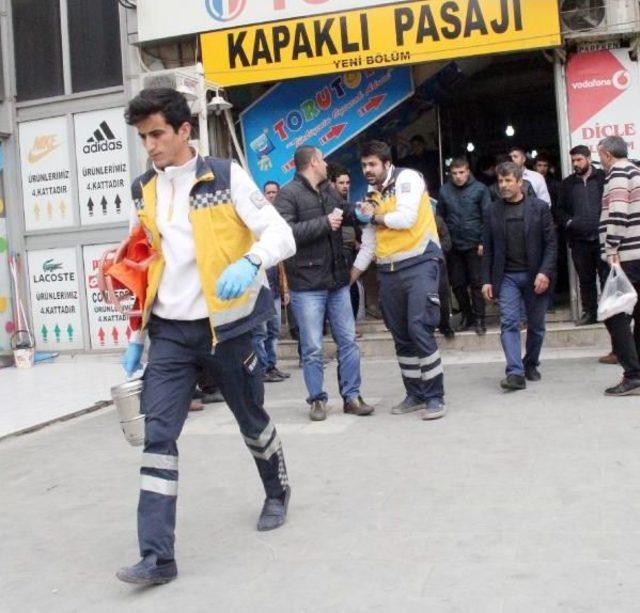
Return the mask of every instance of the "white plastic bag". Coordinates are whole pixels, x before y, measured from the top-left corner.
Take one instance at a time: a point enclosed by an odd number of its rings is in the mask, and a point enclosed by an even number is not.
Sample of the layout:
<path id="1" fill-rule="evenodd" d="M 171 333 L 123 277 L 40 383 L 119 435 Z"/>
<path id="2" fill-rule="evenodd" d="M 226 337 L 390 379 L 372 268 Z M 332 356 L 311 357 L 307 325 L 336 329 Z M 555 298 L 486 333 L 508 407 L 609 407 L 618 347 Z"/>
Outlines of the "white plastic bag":
<path id="1" fill-rule="evenodd" d="M 637 292 L 631 283 L 619 264 L 613 264 L 602 292 L 598 305 L 598 321 L 604 321 L 618 314 L 623 313 L 632 314 L 638 298 Z"/>

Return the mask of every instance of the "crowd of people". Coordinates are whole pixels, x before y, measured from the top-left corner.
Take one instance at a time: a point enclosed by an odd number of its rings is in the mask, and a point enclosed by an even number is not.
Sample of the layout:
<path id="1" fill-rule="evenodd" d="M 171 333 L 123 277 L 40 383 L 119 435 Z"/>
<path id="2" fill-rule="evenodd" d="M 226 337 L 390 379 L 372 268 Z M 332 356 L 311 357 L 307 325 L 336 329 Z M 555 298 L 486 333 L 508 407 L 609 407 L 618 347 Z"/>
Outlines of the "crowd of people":
<path id="1" fill-rule="evenodd" d="M 476 180 L 466 159 L 455 159 L 436 203 L 420 170 L 394 165 L 390 146 L 377 140 L 361 146 L 361 168 L 369 190 L 355 201 L 350 197 L 348 173 L 341 168 L 330 173 L 321 149 L 306 144 L 294 151 L 295 177 L 283 187 L 269 181 L 260 191 L 248 173 L 231 159 L 203 158 L 189 146 L 190 110 L 183 96 L 171 89 L 143 90 L 127 107 L 126 120 L 136 129 L 154 165 L 133 183 L 132 226 L 142 225 L 157 256 L 149 266 L 141 330 L 131 341 L 122 361 L 128 375 L 140 369 L 146 337 L 150 341 L 141 402 L 146 424 L 137 521 L 141 561 L 116 573 L 122 581 L 144 585 L 165 583 L 177 577 L 174 543 L 178 474 L 178 439 L 203 371 L 208 374 L 233 412 L 267 494 L 257 524 L 258 530 L 273 530 L 284 524 L 291 493 L 281 441 L 264 407 L 264 382 L 276 383 L 289 376 L 277 367 L 277 342 L 282 304 L 288 307 L 297 333 L 310 420 L 326 420 L 328 395 L 324 386 L 323 333 L 328 326 L 337 346 L 337 374 L 344 413 L 365 417 L 375 412 L 362 394 L 361 361 L 354 320 L 362 309 L 361 277 L 375 261 L 381 314 L 392 335 L 405 393 L 390 409 L 393 415 L 417 412 L 422 420 L 440 419 L 446 414 L 444 371 L 436 337 L 437 328 L 450 337 L 447 268 L 462 317 L 459 328 L 486 334 L 485 302 L 497 302 L 507 371 L 501 387 L 512 392 L 540 379 L 539 359 L 544 337 L 546 313 L 555 278 L 558 255 L 556 222 L 567 230 L 579 273 L 585 313 L 580 323 L 592 322 L 597 293 L 593 268 L 619 264 L 636 288 L 640 290 L 640 170 L 628 160 L 626 143 L 619 137 L 605 138 L 598 147 L 604 174 L 592 166 L 588 148 L 571 150 L 575 173 L 551 191 L 543 175 L 526 167 L 526 152 L 516 147 L 492 170 L 495 186 Z M 623 313 L 606 320 L 615 354 L 625 371 L 622 381 L 604 392 L 613 396 L 640 393 L 640 306 L 631 317 Z M 522 355 L 519 336 L 524 321 L 527 329 L 526 352 Z M 535 166 L 544 171 L 545 159 L 538 159 Z"/>

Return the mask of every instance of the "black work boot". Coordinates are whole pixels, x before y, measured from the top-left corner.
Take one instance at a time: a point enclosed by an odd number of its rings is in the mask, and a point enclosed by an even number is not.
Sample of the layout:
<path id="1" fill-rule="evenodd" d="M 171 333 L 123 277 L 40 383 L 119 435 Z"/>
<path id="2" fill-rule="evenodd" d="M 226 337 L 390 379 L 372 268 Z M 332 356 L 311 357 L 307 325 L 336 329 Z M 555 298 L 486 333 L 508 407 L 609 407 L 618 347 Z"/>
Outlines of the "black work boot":
<path id="1" fill-rule="evenodd" d="M 149 554 L 136 564 L 132 566 L 122 568 L 116 573 L 116 577 L 124 582 L 145 586 L 159 585 L 167 583 L 173 580 L 177 577 L 177 566 L 175 560 L 164 561 L 160 561 L 155 554 Z"/>
<path id="2" fill-rule="evenodd" d="M 476 334 L 480 336 L 486 335 L 487 331 L 484 318 L 480 318 L 476 321 L 475 330 Z"/>
<path id="3" fill-rule="evenodd" d="M 525 378 L 529 381 L 540 381 L 542 377 L 539 371 L 536 366 L 530 365 L 525 365 Z"/>
<path id="4" fill-rule="evenodd" d="M 291 487 L 287 485 L 284 489 L 285 490 L 282 496 L 278 498 L 266 498 L 257 524 L 257 531 L 267 531 L 275 529 L 279 527 L 285 523 L 291 491 Z"/>

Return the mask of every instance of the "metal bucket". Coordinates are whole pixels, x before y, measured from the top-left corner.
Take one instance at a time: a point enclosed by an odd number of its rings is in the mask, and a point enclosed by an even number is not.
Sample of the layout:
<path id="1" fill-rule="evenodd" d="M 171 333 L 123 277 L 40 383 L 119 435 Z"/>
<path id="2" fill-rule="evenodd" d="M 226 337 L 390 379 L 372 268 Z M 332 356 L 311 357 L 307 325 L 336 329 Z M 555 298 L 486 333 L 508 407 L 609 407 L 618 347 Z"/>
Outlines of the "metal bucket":
<path id="1" fill-rule="evenodd" d="M 133 446 L 140 446 L 144 444 L 145 430 L 145 418 L 141 411 L 141 393 L 143 385 L 142 379 L 136 379 L 111 388 L 111 395 L 118 414 L 119 421 L 126 440 Z"/>
<path id="2" fill-rule="evenodd" d="M 11 337 L 10 342 L 14 357 L 14 361 L 17 368 L 30 368 L 34 365 L 35 357 L 35 340 L 32 334 L 27 330 L 18 330 Z"/>

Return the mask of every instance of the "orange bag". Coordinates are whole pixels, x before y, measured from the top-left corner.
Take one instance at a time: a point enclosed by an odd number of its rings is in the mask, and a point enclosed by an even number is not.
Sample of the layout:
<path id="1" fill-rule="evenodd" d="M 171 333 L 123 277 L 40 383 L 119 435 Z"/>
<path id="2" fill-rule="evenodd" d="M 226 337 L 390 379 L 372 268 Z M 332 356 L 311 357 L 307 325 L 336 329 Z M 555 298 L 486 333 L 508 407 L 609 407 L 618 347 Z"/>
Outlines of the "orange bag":
<path id="1" fill-rule="evenodd" d="M 156 251 L 150 245 L 144 230 L 139 224 L 131 233 L 117 248 L 108 250 L 103 254 L 98 269 L 98 286 L 106 301 L 113 305 L 117 311 L 129 317 L 131 330 L 140 330 L 142 319 L 142 311 L 146 298 L 148 266 L 158 257 Z M 126 297 L 126 292 L 135 299 L 131 309 L 126 309 L 122 303 L 122 299 Z M 121 297 L 116 291 L 120 290 Z"/>

